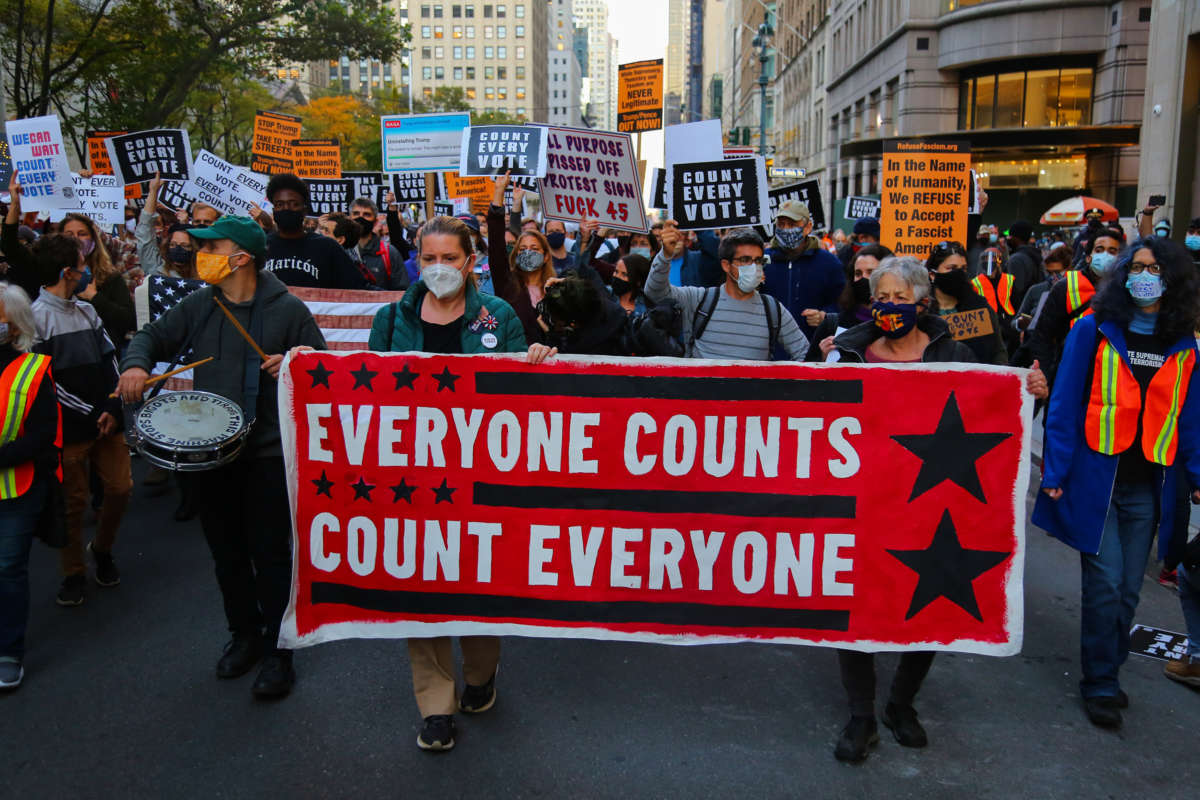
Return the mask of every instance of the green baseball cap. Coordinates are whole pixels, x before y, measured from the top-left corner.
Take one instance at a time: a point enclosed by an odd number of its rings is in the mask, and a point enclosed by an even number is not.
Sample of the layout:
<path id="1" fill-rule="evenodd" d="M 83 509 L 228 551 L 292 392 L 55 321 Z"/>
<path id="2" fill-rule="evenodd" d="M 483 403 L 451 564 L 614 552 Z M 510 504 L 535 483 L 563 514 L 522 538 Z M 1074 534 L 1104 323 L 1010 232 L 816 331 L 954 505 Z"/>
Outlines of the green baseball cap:
<path id="1" fill-rule="evenodd" d="M 247 216 L 224 215 L 209 227 L 195 227 L 188 230 L 188 234 L 194 238 L 214 240 L 229 239 L 247 252 L 257 257 L 265 256 L 267 247 L 266 236 L 260 225 Z"/>

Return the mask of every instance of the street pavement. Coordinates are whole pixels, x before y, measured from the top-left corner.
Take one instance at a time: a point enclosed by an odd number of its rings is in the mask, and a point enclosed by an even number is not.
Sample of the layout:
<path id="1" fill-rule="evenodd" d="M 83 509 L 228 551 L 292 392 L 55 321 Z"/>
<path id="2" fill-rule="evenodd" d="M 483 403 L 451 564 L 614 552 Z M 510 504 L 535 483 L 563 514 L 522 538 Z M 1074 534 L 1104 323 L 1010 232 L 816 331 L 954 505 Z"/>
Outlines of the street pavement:
<path id="1" fill-rule="evenodd" d="M 683 647 L 570 640 L 505 639 L 497 707 L 481 717 L 461 718 L 455 751 L 430 756 L 414 746 L 419 725 L 402 641 L 346 641 L 297 652 L 298 683 L 290 699 L 257 703 L 249 692 L 254 673 L 234 681 L 217 681 L 213 667 L 226 639 L 218 591 L 199 525 L 173 523 L 174 493 L 155 495 L 139 484 L 116 551 L 124 583 L 109 590 L 90 583 L 83 607 L 56 607 L 57 554 L 35 543 L 26 684 L 0 700 L 0 798 L 281 797 L 583 798 L 1006 797 L 1041 798 L 1187 796 L 1196 782 L 1200 693 L 1166 680 L 1160 661 L 1132 655 L 1121 676 L 1132 703 L 1120 733 L 1095 729 L 1083 715 L 1078 694 L 1079 556 L 1032 527 L 1027 536 L 1025 641 L 1021 655 L 1008 658 L 939 654 L 916 704 L 931 741 L 925 750 L 902 749 L 881 726 L 882 742 L 862 766 L 833 760 L 832 747 L 848 715 L 832 649 L 751 644 Z M 1144 624 L 1183 631 L 1177 596 L 1148 577 L 1137 619 Z M 896 657 L 880 656 L 880 709 Z"/>

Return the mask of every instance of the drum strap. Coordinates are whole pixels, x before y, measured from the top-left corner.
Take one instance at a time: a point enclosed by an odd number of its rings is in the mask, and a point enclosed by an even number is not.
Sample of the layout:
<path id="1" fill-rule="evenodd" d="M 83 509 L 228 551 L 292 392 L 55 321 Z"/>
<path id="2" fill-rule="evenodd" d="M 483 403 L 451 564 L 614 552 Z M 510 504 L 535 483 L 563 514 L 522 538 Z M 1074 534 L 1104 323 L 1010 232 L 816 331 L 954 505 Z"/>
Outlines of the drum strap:
<path id="1" fill-rule="evenodd" d="M 257 402 L 261 372 L 261 362 L 256 352 L 251 348 L 247 347 L 244 365 L 242 408 L 248 428 L 256 419 Z M 261 292 L 256 292 L 250 311 L 250 318 L 248 331 L 252 339 L 256 342 L 262 342 L 264 325 L 262 309 Z"/>

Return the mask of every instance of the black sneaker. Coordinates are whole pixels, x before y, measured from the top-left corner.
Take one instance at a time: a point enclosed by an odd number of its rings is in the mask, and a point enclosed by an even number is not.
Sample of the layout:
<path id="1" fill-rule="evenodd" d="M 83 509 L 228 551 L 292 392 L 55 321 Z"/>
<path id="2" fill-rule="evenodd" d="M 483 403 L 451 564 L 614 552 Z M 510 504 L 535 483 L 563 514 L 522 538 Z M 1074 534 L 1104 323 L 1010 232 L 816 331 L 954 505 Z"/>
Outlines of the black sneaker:
<path id="1" fill-rule="evenodd" d="M 280 699 L 287 696 L 293 687 L 296 677 L 292 661 L 292 650 L 280 650 L 274 651 L 263 659 L 262 666 L 252 688 L 253 695 L 260 699 Z"/>
<path id="2" fill-rule="evenodd" d="M 262 655 L 262 637 L 255 633 L 247 634 L 235 633 L 232 639 L 225 645 L 223 653 L 216 666 L 217 677 L 221 679 L 233 679 L 245 674 L 259 661 Z"/>
<path id="3" fill-rule="evenodd" d="M 20 659 L 15 657 L 0 657 L 0 691 L 12 691 L 18 688 L 22 682 L 24 673 L 22 663 Z"/>
<path id="4" fill-rule="evenodd" d="M 1096 726 L 1108 728 L 1119 728 L 1122 724 L 1122 717 L 1117 698 L 1111 696 L 1084 698 L 1085 711 L 1090 721 Z"/>
<path id="5" fill-rule="evenodd" d="M 1117 694 L 1115 697 L 1115 703 L 1118 709 L 1127 709 L 1129 706 L 1129 699 L 1127 694 L 1122 690 L 1118 690 Z"/>
<path id="6" fill-rule="evenodd" d="M 95 566 L 95 582 L 102 587 L 112 587 L 120 584 L 121 580 L 120 573 L 116 566 L 111 552 L 106 553 L 96 550 L 90 541 L 87 547 L 93 558 Z"/>
<path id="7" fill-rule="evenodd" d="M 485 712 L 494 706 L 497 696 L 495 687 L 496 679 L 496 672 L 487 683 L 481 686 L 466 685 L 459 701 L 459 709 L 464 712 L 476 714 Z"/>
<path id="8" fill-rule="evenodd" d="M 439 752 L 451 750 L 455 745 L 456 726 L 452 715 L 432 715 L 425 718 L 422 729 L 417 739 L 417 745 L 422 750 L 432 752 Z"/>
<path id="9" fill-rule="evenodd" d="M 850 721 L 842 731 L 834 752 L 835 758 L 840 761 L 852 763 L 859 763 L 866 759 L 869 753 L 869 748 L 877 744 L 879 739 L 875 717 L 862 717 L 852 716 Z"/>
<path id="10" fill-rule="evenodd" d="M 917 713 L 913 707 L 894 704 L 890 702 L 886 705 L 882 719 L 883 724 L 891 730 L 897 742 L 905 747 L 920 748 L 925 747 L 928 743 L 926 732 L 919 722 Z"/>
<path id="11" fill-rule="evenodd" d="M 56 597 L 56 603 L 61 606 L 80 606 L 84 601 L 84 589 L 86 581 L 86 575 L 71 575 L 64 578 Z"/>

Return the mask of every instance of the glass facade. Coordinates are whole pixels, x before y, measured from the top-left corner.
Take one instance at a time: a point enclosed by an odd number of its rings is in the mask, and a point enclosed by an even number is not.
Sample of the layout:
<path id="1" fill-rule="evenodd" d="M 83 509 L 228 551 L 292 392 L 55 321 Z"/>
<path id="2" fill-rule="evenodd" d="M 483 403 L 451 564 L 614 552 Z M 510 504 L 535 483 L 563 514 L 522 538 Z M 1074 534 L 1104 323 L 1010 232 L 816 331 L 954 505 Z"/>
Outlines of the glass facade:
<path id="1" fill-rule="evenodd" d="M 999 128 L 1039 127 L 1069 127 L 1091 124 L 1093 70 L 1089 68 L 1063 68 L 1034 70 L 985 75 L 963 79 L 960 84 L 958 126 L 960 130 Z"/>

